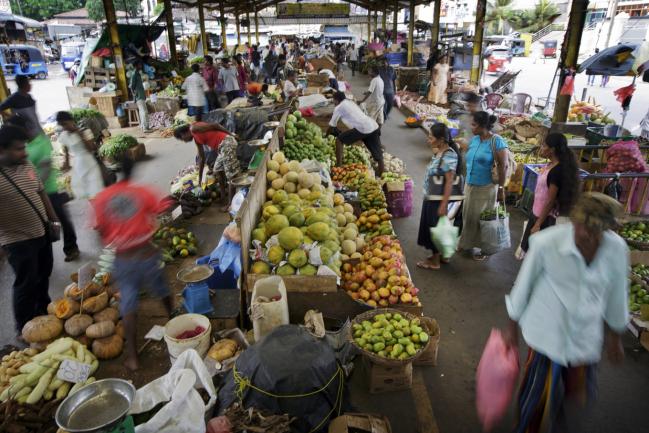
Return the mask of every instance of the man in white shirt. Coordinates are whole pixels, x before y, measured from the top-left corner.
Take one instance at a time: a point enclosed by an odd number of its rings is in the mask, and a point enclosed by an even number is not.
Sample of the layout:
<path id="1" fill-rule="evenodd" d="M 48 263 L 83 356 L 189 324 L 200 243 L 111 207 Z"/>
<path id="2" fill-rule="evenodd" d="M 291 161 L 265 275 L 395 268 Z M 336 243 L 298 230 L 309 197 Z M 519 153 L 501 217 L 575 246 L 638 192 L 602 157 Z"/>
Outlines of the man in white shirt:
<path id="1" fill-rule="evenodd" d="M 196 63 L 191 66 L 193 73 L 185 79 L 182 85 L 182 88 L 186 93 L 188 105 L 188 115 L 195 117 L 197 121 L 202 120 L 202 116 L 204 112 L 206 99 L 206 94 L 209 90 L 209 88 L 206 81 L 200 73 L 200 65 Z"/>
<path id="2" fill-rule="evenodd" d="M 350 129 L 337 135 L 336 146 L 336 153 L 337 165 L 342 165 L 343 153 L 343 145 L 351 145 L 361 140 L 365 145 L 378 165 L 377 176 L 380 177 L 384 170 L 383 151 L 380 139 L 380 129 L 378 124 L 374 120 L 367 116 L 355 102 L 347 99 L 345 93 L 339 91 L 334 94 L 333 98 L 336 105 L 331 119 L 329 123 L 329 133 L 337 134 L 337 125 L 340 120 Z"/>
<path id="3" fill-rule="evenodd" d="M 384 83 L 376 67 L 373 66 L 368 69 L 368 73 L 371 77 L 371 81 L 367 91 L 364 93 L 365 97 L 358 103 L 365 105 L 368 116 L 375 120 L 379 127 L 384 123 L 384 107 L 385 103 L 384 94 Z"/>
<path id="4" fill-rule="evenodd" d="M 336 76 L 333 72 L 332 70 L 328 69 L 321 68 L 319 69 L 318 70 L 318 74 L 326 74 L 328 78 L 329 82 L 329 86 L 335 90 L 333 91 L 337 91 L 339 90 Z"/>
<path id="5" fill-rule="evenodd" d="M 352 76 L 355 76 L 355 71 L 357 66 L 358 60 L 358 52 L 354 45 L 350 45 L 352 46 L 348 49 L 348 55 L 351 71 L 352 69 Z"/>
<path id="6" fill-rule="evenodd" d="M 530 237 L 530 246 L 512 291 L 505 300 L 511 323 L 504 338 L 509 347 L 517 348 L 519 326 L 529 350 L 525 372 L 519 396 L 520 409 L 519 424 L 514 432 L 538 431 L 541 420 L 547 431 L 578 432 L 580 417 L 574 410 L 583 408 L 596 387 L 595 374 L 604 342 L 609 360 L 620 363 L 625 355 L 620 336 L 625 331 L 628 320 L 629 250 L 624 240 L 614 232 L 623 209 L 615 199 L 599 193 L 583 193 L 571 213 L 571 222 L 550 227 Z"/>
<path id="7" fill-rule="evenodd" d="M 296 75 L 295 70 L 291 69 L 287 71 L 287 77 L 283 87 L 284 96 L 286 100 L 301 95 L 301 90 L 296 85 Z"/>
<path id="8" fill-rule="evenodd" d="M 219 78 L 223 84 L 223 90 L 227 97 L 229 104 L 233 100 L 239 96 L 239 88 L 238 73 L 236 68 L 230 62 L 230 58 L 222 58 L 222 67 L 219 72 Z"/>

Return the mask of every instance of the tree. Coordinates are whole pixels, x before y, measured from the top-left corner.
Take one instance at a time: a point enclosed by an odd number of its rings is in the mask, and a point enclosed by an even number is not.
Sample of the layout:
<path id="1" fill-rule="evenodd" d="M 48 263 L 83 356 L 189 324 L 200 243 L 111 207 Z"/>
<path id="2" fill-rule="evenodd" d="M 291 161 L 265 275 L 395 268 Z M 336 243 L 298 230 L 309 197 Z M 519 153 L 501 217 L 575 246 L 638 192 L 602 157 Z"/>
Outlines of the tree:
<path id="1" fill-rule="evenodd" d="M 87 0 L 85 6 L 88 11 L 89 18 L 96 22 L 100 22 L 105 20 L 105 13 L 102 0 Z M 125 11 L 130 16 L 135 16 L 139 13 L 140 7 L 140 0 L 114 0 L 115 11 Z"/>
<path id="2" fill-rule="evenodd" d="M 535 16 L 537 21 L 541 26 L 541 28 L 544 27 L 556 18 L 561 13 L 558 9 L 556 5 L 550 0 L 538 0 L 538 3 L 535 4 L 534 11 Z"/>
<path id="3" fill-rule="evenodd" d="M 504 29 L 504 25 L 510 12 L 510 7 L 513 0 L 490 0 L 488 4 L 486 20 L 488 23 L 493 33 L 503 34 Z"/>
<path id="4" fill-rule="evenodd" d="M 18 14 L 38 21 L 42 21 L 50 18 L 54 15 L 83 7 L 84 0 L 10 0 L 11 7 L 13 12 Z"/>

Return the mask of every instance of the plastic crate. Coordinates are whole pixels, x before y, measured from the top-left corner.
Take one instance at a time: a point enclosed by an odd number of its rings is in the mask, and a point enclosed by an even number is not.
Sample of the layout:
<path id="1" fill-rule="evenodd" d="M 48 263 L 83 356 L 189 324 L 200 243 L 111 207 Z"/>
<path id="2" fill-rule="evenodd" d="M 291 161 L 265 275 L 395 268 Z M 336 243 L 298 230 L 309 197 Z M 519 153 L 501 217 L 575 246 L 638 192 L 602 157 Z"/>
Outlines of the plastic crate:
<path id="1" fill-rule="evenodd" d="M 405 66 L 407 63 L 407 53 L 403 52 L 399 52 L 395 53 L 388 53 L 384 54 L 385 59 L 388 61 L 389 65 Z"/>
<path id="2" fill-rule="evenodd" d="M 547 164 L 525 164 L 524 166 L 523 183 L 522 181 L 523 191 L 529 190 L 533 194 L 535 190 L 538 177 L 538 173 L 534 170 L 544 166 Z M 582 179 L 590 173 L 585 170 L 579 168 L 579 175 Z"/>
<path id="3" fill-rule="evenodd" d="M 636 138 L 618 125 L 609 125 L 602 127 L 586 127 L 586 139 L 588 145 L 599 145 L 602 140 L 612 140 L 616 141 L 623 140 L 630 140 Z"/>

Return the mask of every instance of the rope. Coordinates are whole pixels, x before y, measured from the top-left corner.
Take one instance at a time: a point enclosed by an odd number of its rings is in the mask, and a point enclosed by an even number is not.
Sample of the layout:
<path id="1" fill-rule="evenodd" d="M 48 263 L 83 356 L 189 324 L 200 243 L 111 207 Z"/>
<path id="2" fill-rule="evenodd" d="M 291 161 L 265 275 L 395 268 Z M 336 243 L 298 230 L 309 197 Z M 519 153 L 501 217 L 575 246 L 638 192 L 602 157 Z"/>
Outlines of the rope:
<path id="1" fill-rule="evenodd" d="M 326 390 L 338 376 L 339 382 L 335 403 L 332 408 L 328 413 L 309 433 L 313 433 L 319 430 L 324 423 L 328 420 L 335 411 L 340 415 L 342 403 L 342 399 L 344 388 L 344 373 L 340 365 L 337 365 L 337 370 L 327 382 L 324 386 L 309 393 L 297 394 L 280 395 L 268 392 L 253 385 L 250 379 L 240 374 L 237 369 L 235 364 L 233 367 L 233 375 L 235 386 L 235 393 L 240 402 L 243 402 L 243 395 L 246 389 L 249 388 L 267 396 L 275 398 L 301 398 L 313 396 Z"/>

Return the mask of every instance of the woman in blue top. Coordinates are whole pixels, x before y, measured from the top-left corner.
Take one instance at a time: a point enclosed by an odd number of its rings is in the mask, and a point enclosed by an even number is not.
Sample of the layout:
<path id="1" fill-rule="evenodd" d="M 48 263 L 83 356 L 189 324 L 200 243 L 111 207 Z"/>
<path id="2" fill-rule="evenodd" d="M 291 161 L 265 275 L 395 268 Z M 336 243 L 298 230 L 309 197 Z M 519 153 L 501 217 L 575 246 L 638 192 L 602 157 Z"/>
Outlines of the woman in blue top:
<path id="1" fill-rule="evenodd" d="M 472 118 L 471 129 L 474 136 L 469 143 L 466 155 L 466 172 L 465 199 L 463 205 L 463 225 L 458 249 L 470 252 L 475 260 L 484 260 L 485 256 L 481 254 L 480 214 L 485 210 L 493 207 L 497 199 L 502 196 L 505 180 L 507 157 L 506 151 L 507 145 L 502 138 L 491 131 L 498 118 L 486 112 L 481 111 L 473 114 Z M 494 184 L 492 180 L 492 169 L 494 165 L 495 157 L 498 161 L 499 175 L 498 183 Z"/>
<path id="2" fill-rule="evenodd" d="M 439 123 L 432 126 L 429 141 L 431 145 L 436 152 L 427 167 L 423 190 L 424 198 L 422 209 L 417 244 L 432 251 L 432 255 L 425 260 L 417 263 L 418 267 L 426 269 L 440 269 L 440 253 L 432 241 L 430 229 L 436 226 L 441 216 L 447 215 L 449 203 L 453 200 L 460 200 L 461 197 L 452 197 L 452 184 L 458 169 L 461 165 L 461 157 L 458 147 L 451 137 L 450 131 L 446 125 Z M 439 196 L 439 190 L 433 186 L 433 177 L 444 176 L 444 185 L 443 194 Z"/>

